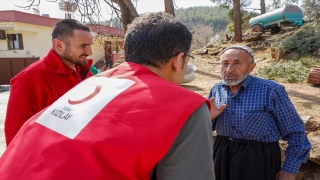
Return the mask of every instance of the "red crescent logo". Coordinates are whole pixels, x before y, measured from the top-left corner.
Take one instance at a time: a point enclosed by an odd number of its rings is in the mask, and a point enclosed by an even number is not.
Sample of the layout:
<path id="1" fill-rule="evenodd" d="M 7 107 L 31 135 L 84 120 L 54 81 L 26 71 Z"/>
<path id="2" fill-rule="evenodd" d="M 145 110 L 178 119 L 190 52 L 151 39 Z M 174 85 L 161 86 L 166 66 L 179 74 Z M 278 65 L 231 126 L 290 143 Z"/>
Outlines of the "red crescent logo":
<path id="1" fill-rule="evenodd" d="M 73 101 L 69 99 L 68 98 L 68 103 L 72 105 L 80 104 L 87 101 L 91 99 L 99 93 L 102 87 L 101 85 L 93 85 L 96 87 L 94 91 L 86 97 L 82 99 L 74 101 Z"/>

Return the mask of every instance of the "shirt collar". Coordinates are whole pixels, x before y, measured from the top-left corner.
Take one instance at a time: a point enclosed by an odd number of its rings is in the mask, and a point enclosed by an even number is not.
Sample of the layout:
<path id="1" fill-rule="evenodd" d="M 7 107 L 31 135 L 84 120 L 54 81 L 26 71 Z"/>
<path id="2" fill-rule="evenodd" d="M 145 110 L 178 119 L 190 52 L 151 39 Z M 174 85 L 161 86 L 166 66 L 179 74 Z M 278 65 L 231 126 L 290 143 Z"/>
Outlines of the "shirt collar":
<path id="1" fill-rule="evenodd" d="M 249 85 L 252 79 L 252 76 L 248 75 L 248 77 L 243 81 L 242 86 L 243 88 L 247 88 Z"/>
<path id="2" fill-rule="evenodd" d="M 73 74 L 74 72 L 74 70 L 63 63 L 59 57 L 52 48 L 51 48 L 47 56 L 54 65 L 55 66 L 57 67 L 57 73 L 62 74 Z M 88 59 L 88 63 L 85 66 L 81 67 L 77 65 L 74 67 L 76 67 L 76 71 L 79 72 L 83 69 L 89 69 L 92 64 L 92 59 Z"/>

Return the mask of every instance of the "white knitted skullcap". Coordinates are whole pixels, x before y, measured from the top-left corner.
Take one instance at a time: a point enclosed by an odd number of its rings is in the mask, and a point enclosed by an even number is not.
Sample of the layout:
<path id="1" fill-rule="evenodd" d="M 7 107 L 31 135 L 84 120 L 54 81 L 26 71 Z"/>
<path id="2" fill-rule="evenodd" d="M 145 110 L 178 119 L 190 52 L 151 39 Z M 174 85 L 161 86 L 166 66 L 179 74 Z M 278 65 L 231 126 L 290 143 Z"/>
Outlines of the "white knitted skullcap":
<path id="1" fill-rule="evenodd" d="M 224 52 L 230 49 L 239 49 L 245 52 L 251 57 L 253 63 L 254 61 L 254 53 L 252 49 L 250 47 L 242 45 L 236 45 L 228 47 L 223 50 L 221 55 L 225 53 Z"/>

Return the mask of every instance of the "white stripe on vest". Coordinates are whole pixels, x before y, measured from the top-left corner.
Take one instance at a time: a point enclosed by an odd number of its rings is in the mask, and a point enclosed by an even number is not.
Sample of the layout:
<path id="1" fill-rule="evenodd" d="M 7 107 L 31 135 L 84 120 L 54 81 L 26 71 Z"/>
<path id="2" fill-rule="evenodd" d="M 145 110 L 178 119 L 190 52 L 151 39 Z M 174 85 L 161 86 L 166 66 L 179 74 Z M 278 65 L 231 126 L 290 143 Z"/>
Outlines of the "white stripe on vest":
<path id="1" fill-rule="evenodd" d="M 54 131 L 71 139 L 74 139 L 80 132 L 101 110 L 104 107 L 113 99 L 122 92 L 127 89 L 135 83 L 134 81 L 127 79 L 122 79 L 102 77 L 91 77 L 73 88 L 61 97 L 42 113 L 36 121 L 38 123 Z"/>

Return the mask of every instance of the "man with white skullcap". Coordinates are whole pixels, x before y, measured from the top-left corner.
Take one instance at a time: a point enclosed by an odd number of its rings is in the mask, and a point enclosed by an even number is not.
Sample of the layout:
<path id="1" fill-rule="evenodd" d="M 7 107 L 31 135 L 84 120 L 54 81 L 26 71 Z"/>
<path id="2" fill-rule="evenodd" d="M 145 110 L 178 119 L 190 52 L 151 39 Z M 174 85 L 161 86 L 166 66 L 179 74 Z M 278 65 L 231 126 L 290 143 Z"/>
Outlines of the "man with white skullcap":
<path id="1" fill-rule="evenodd" d="M 301 163 L 306 162 L 311 148 L 310 142 L 307 138 L 304 125 L 299 115 L 290 100 L 283 86 L 273 81 L 263 79 L 249 75 L 253 70 L 256 65 L 254 61 L 254 53 L 249 47 L 237 45 L 224 49 L 221 56 L 221 74 L 222 82 L 215 84 L 210 91 L 208 98 L 212 100 L 217 107 L 226 105 L 224 111 L 217 117 L 213 119 L 213 129 L 218 133 L 214 143 L 213 153 L 214 167 L 217 180 L 294 180 Z M 287 141 L 289 145 L 285 152 L 286 160 L 281 168 L 281 157 L 280 148 L 278 142 L 280 138 Z"/>

